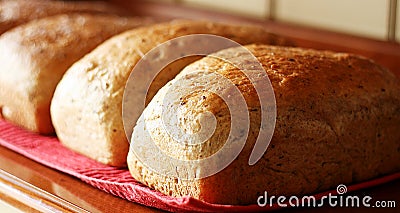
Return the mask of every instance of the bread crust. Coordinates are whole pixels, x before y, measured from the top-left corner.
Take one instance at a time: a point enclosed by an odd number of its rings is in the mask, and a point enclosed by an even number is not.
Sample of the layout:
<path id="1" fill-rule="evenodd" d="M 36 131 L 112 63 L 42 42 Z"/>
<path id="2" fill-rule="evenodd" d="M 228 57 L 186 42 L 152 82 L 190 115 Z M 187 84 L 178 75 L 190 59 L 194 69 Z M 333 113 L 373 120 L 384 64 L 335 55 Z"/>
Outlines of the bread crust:
<path id="1" fill-rule="evenodd" d="M 50 103 L 56 86 L 66 70 L 76 61 L 112 35 L 139 26 L 153 22 L 147 18 L 124 18 L 114 15 L 96 14 L 65 14 L 36 20 L 15 28 L 0 36 L 0 76 L 0 104 L 4 118 L 9 120 L 32 131 L 47 134 L 55 133 L 50 118 Z"/>
<path id="2" fill-rule="evenodd" d="M 269 196 L 292 195 L 305 195 L 335 188 L 337 185 L 363 181 L 400 170 L 400 100 L 400 82 L 393 74 L 370 60 L 351 54 L 296 48 L 251 45 L 247 47 L 262 64 L 270 79 L 275 93 L 277 108 L 276 128 L 271 143 L 260 161 L 253 166 L 248 166 L 248 159 L 255 143 L 260 125 L 260 106 L 256 92 L 245 75 L 236 68 L 212 56 L 206 57 L 186 67 L 176 78 L 160 89 L 144 111 L 134 130 L 134 134 L 139 135 L 144 132 L 142 123 L 147 122 L 151 126 L 150 135 L 159 148 L 172 157 L 194 159 L 209 155 L 216 151 L 229 133 L 230 117 L 229 110 L 219 97 L 204 91 L 185 96 L 183 92 L 194 91 L 205 84 L 219 86 L 212 83 L 213 79 L 205 77 L 210 72 L 218 73 L 232 80 L 241 91 L 248 105 L 251 120 L 249 133 L 245 147 L 236 160 L 221 172 L 206 178 L 195 180 L 184 180 L 168 177 L 155 173 L 141 162 L 131 150 L 128 155 L 128 164 L 130 172 L 135 179 L 165 194 L 178 197 L 189 195 L 195 198 L 212 203 L 245 205 L 257 202 L 257 198 L 267 190 Z M 196 148 L 189 149 L 185 145 L 175 142 L 163 127 L 161 119 L 162 100 L 169 89 L 184 101 L 183 105 L 178 102 L 163 107 L 176 113 L 180 125 L 184 130 L 201 128 L 195 118 L 206 111 L 217 115 L 218 123 L 214 135 L 205 143 Z M 178 84 L 172 87 L 179 77 L 192 72 L 197 74 L 183 80 L 192 83 L 193 87 L 180 88 Z M 235 59 L 235 49 L 228 49 L 212 55 L 223 55 Z M 132 142 L 149 139 L 132 136 Z M 154 155 L 145 157 L 157 159 L 159 156 Z"/>
<path id="3" fill-rule="evenodd" d="M 57 87 L 52 103 L 51 113 L 57 134 L 61 142 L 68 147 L 100 162 L 115 166 L 126 166 L 126 158 L 129 148 L 129 144 L 125 135 L 122 118 L 122 99 L 126 82 L 133 68 L 142 56 L 157 45 L 176 37 L 192 34 L 214 34 L 229 38 L 243 44 L 254 43 L 284 44 L 288 41 L 270 33 L 261 28 L 250 26 L 235 26 L 204 21 L 196 21 L 176 20 L 171 22 L 154 25 L 125 32 L 112 38 L 105 42 L 72 66 L 67 72 Z M 149 92 L 150 96 L 179 72 L 183 66 L 193 61 L 193 57 L 179 61 L 166 68 L 167 72 L 164 76 L 158 78 L 157 83 L 153 84 Z M 73 88 L 67 85 L 74 85 Z"/>

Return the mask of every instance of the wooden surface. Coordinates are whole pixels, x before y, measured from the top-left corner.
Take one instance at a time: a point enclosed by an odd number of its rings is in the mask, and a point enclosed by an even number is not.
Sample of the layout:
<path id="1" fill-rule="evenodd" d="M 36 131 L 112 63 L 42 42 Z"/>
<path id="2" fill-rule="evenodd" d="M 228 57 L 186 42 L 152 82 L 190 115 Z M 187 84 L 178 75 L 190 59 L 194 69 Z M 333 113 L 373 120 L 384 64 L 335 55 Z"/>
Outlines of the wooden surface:
<path id="1" fill-rule="evenodd" d="M 71 176 L 46 167 L 8 149 L 0 146 L 0 169 L 35 187 L 21 187 L 18 180 L 11 182 L 0 177 L 0 199 L 5 200 L 10 204 L 15 206 L 25 211 L 37 210 L 38 207 L 43 212 L 46 207 L 52 207 L 61 209 L 65 212 L 82 212 L 85 210 L 92 212 L 161 212 L 158 210 L 146 207 L 133 203 L 106 193 L 91 186 Z M 36 187 L 55 196 L 62 199 L 57 200 L 49 198 L 43 194 L 37 193 Z M 6 184 L 9 188 L 2 190 L 2 183 Z M 25 199 L 30 196 L 32 199 Z M 21 194 L 15 193 L 17 190 Z M 40 201 L 41 205 L 37 206 Z"/>
<path id="2" fill-rule="evenodd" d="M 92 212 L 158 212 L 160 211 L 129 202 L 94 188 L 73 177 L 46 167 L 0 146 L 0 169 L 4 170 L 7 174 L 0 175 L 0 199 L 26 212 L 45 211 L 47 206 L 68 212 L 81 212 L 85 210 Z M 130 1 L 114 0 L 115 4 L 119 4 L 132 11 L 132 14 L 147 15 L 153 15 L 162 17 L 204 19 L 208 19 L 232 23 L 244 23 L 261 24 L 271 31 L 292 38 L 298 46 L 357 53 L 371 58 L 390 69 L 400 77 L 400 45 L 396 43 L 385 42 L 314 29 L 262 20 L 257 20 L 201 10 L 156 3 L 142 3 L 138 1 Z M 396 204 L 400 207 L 400 179 L 374 188 L 357 192 L 354 194 L 371 196 L 376 200 L 396 200 Z M 283 209 L 283 212 L 337 212 L 337 208 L 324 207 L 311 209 Z M 340 212 L 376 212 L 376 208 L 365 209 L 351 208 L 344 209 L 340 208 Z M 398 212 L 399 207 L 395 209 L 378 209 L 387 212 Z"/>

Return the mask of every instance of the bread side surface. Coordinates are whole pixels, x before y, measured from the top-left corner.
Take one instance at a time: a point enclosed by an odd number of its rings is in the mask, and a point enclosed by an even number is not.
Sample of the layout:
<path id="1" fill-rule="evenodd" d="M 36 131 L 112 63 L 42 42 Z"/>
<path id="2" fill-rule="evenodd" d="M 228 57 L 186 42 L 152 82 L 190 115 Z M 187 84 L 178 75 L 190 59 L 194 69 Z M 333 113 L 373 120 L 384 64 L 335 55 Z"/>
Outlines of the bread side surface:
<path id="1" fill-rule="evenodd" d="M 159 44 L 174 38 L 185 35 L 203 33 L 219 35 L 230 38 L 240 43 L 286 43 L 280 37 L 273 35 L 258 27 L 234 26 L 203 21 L 187 21 L 177 20 L 171 22 L 159 24 L 122 33 L 108 40 L 82 59 L 73 65 L 67 72 L 58 86 L 52 102 L 51 112 L 56 132 L 62 143 L 74 150 L 103 163 L 116 166 L 126 166 L 126 157 L 128 152 L 129 144 L 125 135 L 122 118 L 122 99 L 126 82 L 134 66 L 148 51 Z M 159 76 L 157 82 L 153 84 L 149 95 L 154 94 L 157 90 L 178 73 L 183 66 L 193 61 L 193 58 L 187 58 L 165 68 L 164 76 Z M 139 78 L 136 83 L 142 83 Z M 94 151 L 95 148 L 103 151 Z"/>
<path id="2" fill-rule="evenodd" d="M 0 2 L 0 35 L 8 30 L 32 20 L 54 15 L 75 12 L 85 12 L 108 13 L 124 13 L 121 10 L 111 5 L 104 2 L 96 1 L 88 2 L 90 1 L 83 1 L 69 2 L 61 1 L 39 0 L 5 0 Z"/>
<path id="3" fill-rule="evenodd" d="M 126 30 L 153 22 L 149 19 L 145 18 L 123 18 L 112 15 L 74 14 L 66 14 L 41 19 L 33 21 L 15 28 L 0 36 L 0 64 L 2 64 L 0 71 L 0 88 L 1 86 L 0 106 L 2 106 L 2 113 L 5 118 L 30 130 L 41 133 L 48 134 L 54 132 L 50 117 L 50 103 L 56 86 L 64 73 L 72 64 L 94 48 L 99 44 L 111 36 Z"/>
<path id="4" fill-rule="evenodd" d="M 268 191 L 268 196 L 293 195 L 304 195 L 335 188 L 339 184 L 346 184 L 363 181 L 382 175 L 399 171 L 400 153 L 400 82 L 393 74 L 370 60 L 350 54 L 327 52 L 306 49 L 257 45 L 246 46 L 262 64 L 270 79 L 275 93 L 277 108 L 276 126 L 271 143 L 262 158 L 253 166 L 248 166 L 248 160 L 258 135 L 260 124 L 260 104 L 255 90 L 246 76 L 235 67 L 215 57 L 220 54 L 234 59 L 238 57 L 234 49 L 228 49 L 197 61 L 187 67 L 173 80 L 160 89 L 144 111 L 134 130 L 134 135 L 142 135 L 146 130 L 151 135 L 147 138 L 143 137 L 132 137 L 132 142 L 152 139 L 157 146 L 167 154 L 176 158 L 197 159 L 214 154 L 223 145 L 230 131 L 230 112 L 220 97 L 205 90 L 187 95 L 183 94 L 208 86 L 218 87 L 218 82 L 214 82 L 209 73 L 217 73 L 231 80 L 238 87 L 246 101 L 250 115 L 250 129 L 245 146 L 239 156 L 221 172 L 203 179 L 185 180 L 160 175 L 141 162 L 131 150 L 128 155 L 128 167 L 133 177 L 143 183 L 166 194 L 178 197 L 188 195 L 211 203 L 234 204 L 247 204 L 256 203 L 258 197 Z M 175 141 L 167 132 L 161 121 L 162 107 L 176 114 L 180 130 L 188 132 L 201 129 L 197 119 L 202 113 L 210 112 L 217 116 L 217 125 L 214 134 L 204 143 L 188 149 L 187 145 Z M 163 99 L 168 91 L 174 93 L 179 100 L 170 105 L 163 106 Z M 179 78 L 191 73 L 195 73 L 182 79 L 188 81 L 192 87 L 180 88 L 183 83 L 175 84 Z M 150 159 L 159 159 L 160 155 L 145 156 Z M 143 129 L 143 122 L 147 123 L 147 130 Z M 200 171 L 205 168 L 196 168 Z"/>

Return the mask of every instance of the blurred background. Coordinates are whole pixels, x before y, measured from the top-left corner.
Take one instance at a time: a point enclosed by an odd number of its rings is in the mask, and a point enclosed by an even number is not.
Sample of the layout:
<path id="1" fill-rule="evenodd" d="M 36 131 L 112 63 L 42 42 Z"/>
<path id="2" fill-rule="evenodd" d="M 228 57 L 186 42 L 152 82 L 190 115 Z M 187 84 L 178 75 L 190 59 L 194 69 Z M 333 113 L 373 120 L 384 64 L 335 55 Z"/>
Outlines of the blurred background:
<path id="1" fill-rule="evenodd" d="M 298 0 L 203 0 L 147 0 L 155 2 L 163 2 L 216 11 L 246 17 L 261 19 L 276 20 L 282 22 L 292 23 L 297 25 L 314 27 L 326 30 L 336 31 L 369 38 L 400 43 L 400 15 L 398 14 L 400 10 L 400 5 L 397 0 Z"/>

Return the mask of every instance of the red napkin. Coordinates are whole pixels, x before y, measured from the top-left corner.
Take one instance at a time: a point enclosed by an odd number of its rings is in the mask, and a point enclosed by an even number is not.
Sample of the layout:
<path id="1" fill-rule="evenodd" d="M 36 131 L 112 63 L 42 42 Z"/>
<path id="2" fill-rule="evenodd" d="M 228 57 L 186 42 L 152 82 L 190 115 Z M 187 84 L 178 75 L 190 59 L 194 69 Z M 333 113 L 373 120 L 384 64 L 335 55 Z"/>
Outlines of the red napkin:
<path id="1" fill-rule="evenodd" d="M 131 177 L 127 169 L 122 169 L 104 165 L 72 151 L 62 146 L 56 137 L 42 136 L 22 129 L 7 122 L 0 118 L 0 145 L 8 148 L 29 158 L 49 167 L 76 177 L 93 186 L 104 191 L 128 200 L 134 202 L 168 211 L 179 212 L 210 212 L 227 211 L 231 212 L 238 211 L 252 212 L 257 211 L 267 211 L 281 208 L 276 204 L 268 206 L 262 208 L 255 204 L 246 206 L 225 205 L 206 203 L 190 197 L 176 198 L 161 194 L 160 192 L 153 190 L 138 182 Z M 394 174 L 347 187 L 348 191 L 353 191 L 373 186 L 394 180 L 400 178 L 400 172 Z M 336 189 L 315 195 L 317 199 L 330 193 L 337 194 Z"/>

